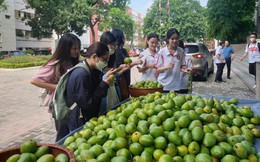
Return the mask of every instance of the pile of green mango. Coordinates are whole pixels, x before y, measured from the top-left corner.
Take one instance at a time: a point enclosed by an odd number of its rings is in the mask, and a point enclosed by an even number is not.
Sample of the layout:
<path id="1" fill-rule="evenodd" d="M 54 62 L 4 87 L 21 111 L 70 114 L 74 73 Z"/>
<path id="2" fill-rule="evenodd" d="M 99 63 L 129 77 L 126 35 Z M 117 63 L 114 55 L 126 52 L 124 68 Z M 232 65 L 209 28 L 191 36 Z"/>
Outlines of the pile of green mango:
<path id="1" fill-rule="evenodd" d="M 163 86 L 159 83 L 157 82 L 159 81 L 151 81 L 148 80 L 144 81 L 137 82 L 131 86 L 134 88 L 160 88 Z"/>
<path id="2" fill-rule="evenodd" d="M 37 144 L 35 140 L 30 140 L 23 142 L 20 146 L 20 153 L 22 154 L 15 154 L 9 157 L 6 161 L 7 162 L 69 162 L 69 159 L 67 155 L 62 153 L 59 154 L 55 157 L 51 154 L 50 153 L 49 147 L 45 145 L 43 146 L 37 146 Z"/>
<path id="3" fill-rule="evenodd" d="M 260 124 L 260 117 L 256 116 L 250 106 L 243 106 L 239 107 L 239 101 L 235 98 L 228 100 L 188 95 L 179 95 L 172 91 L 166 94 L 157 92 L 136 98 L 132 98 L 127 102 L 121 104 L 117 109 L 108 111 L 106 114 L 99 117 L 90 119 L 79 132 L 73 133 L 65 139 L 63 145 L 74 152 L 78 162 L 92 162 L 96 161 L 101 162 L 126 162 L 130 161 L 141 162 L 207 162 L 260 162 L 260 155 L 254 147 L 255 139 L 260 137 L 260 130 L 255 126 Z"/>

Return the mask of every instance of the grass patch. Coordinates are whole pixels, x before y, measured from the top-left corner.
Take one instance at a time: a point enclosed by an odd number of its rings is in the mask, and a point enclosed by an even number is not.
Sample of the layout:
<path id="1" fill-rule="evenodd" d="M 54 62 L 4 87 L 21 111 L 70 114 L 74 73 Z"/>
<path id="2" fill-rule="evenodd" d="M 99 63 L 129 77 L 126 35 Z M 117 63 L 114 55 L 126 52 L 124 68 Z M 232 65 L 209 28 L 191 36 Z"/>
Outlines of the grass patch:
<path id="1" fill-rule="evenodd" d="M 0 62 L 0 68 L 23 68 L 27 67 L 40 66 L 44 64 L 50 59 L 51 55 L 43 56 L 34 56 L 25 55 L 21 56 L 14 56 L 7 58 L 1 59 Z"/>

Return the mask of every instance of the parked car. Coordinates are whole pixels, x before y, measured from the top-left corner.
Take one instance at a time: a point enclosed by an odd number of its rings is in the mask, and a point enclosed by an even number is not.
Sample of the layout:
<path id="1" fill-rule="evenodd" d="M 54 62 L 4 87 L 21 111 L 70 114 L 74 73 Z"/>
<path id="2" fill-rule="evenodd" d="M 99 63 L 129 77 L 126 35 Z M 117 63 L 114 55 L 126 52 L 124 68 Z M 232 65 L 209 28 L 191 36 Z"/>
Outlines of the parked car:
<path id="1" fill-rule="evenodd" d="M 214 62 L 213 58 L 214 52 L 209 52 L 208 48 L 202 43 L 185 43 L 186 48 L 188 48 L 188 51 L 186 55 L 187 57 L 191 58 L 192 62 L 193 76 L 205 81 L 207 81 L 209 73 L 214 73 Z"/>
<path id="2" fill-rule="evenodd" d="M 35 55 L 50 55 L 51 54 L 51 50 L 36 50 L 35 53 Z"/>
<path id="3" fill-rule="evenodd" d="M 24 51 L 17 50 L 19 51 L 10 51 L 10 54 L 14 56 L 24 55 Z"/>
<path id="4" fill-rule="evenodd" d="M 3 56 L 7 56 L 7 55 L 11 56 L 15 56 L 24 55 L 24 51 L 18 50 L 16 51 L 0 51 L 0 55 Z"/>

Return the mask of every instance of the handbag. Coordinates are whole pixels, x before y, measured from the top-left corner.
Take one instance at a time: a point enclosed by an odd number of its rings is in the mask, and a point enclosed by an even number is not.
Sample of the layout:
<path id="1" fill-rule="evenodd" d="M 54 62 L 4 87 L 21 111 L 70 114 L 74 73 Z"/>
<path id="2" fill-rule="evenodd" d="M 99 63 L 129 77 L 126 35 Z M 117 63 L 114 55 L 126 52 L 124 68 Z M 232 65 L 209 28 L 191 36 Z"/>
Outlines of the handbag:
<path id="1" fill-rule="evenodd" d="M 44 107 L 49 106 L 50 102 L 51 102 L 50 95 L 50 91 L 48 91 L 48 90 L 44 88 L 40 88 L 39 91 L 39 96 L 38 94 L 39 101 L 39 105 L 40 107 Z"/>

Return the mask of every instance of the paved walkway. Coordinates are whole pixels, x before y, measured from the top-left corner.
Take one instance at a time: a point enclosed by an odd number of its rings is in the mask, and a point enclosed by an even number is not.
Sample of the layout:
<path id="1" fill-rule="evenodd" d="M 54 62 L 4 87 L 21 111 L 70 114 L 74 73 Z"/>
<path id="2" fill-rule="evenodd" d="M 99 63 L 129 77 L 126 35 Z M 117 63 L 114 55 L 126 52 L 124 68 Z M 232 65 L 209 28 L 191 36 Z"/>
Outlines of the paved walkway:
<path id="1" fill-rule="evenodd" d="M 55 135 L 55 131 L 54 124 L 46 108 L 38 107 L 38 101 L 37 97 L 38 93 L 38 88 L 30 84 L 31 77 L 39 69 L 37 68 L 22 69 L 12 70 L 0 69 L 0 117 L 0 150 L 16 146 L 26 139 L 35 139 L 39 143 L 54 143 Z M 193 94 L 201 94 L 242 98 L 254 98 L 254 92 L 233 72 L 230 77 L 233 78 L 225 83 L 217 83 L 213 82 L 215 74 L 211 75 L 210 76 L 207 82 L 200 82 L 198 81 L 194 82 Z M 140 73 L 138 73 L 136 68 L 132 68 L 132 83 L 140 81 L 141 77 Z M 225 80 L 225 72 L 223 75 Z M 234 65 L 232 69 L 236 68 Z"/>

